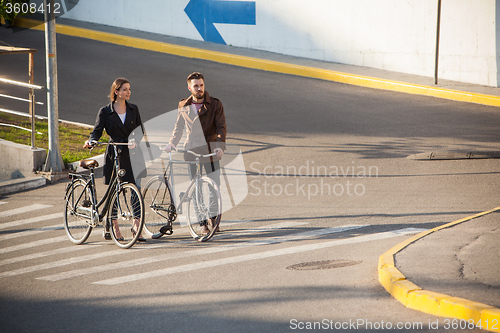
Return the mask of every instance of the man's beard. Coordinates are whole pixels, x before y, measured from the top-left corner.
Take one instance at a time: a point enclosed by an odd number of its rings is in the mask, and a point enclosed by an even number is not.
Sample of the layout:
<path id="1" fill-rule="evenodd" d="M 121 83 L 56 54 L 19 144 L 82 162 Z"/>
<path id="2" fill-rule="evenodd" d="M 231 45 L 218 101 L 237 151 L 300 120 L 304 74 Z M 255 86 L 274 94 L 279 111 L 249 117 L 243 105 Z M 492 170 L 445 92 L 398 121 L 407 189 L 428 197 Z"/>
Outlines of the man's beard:
<path id="1" fill-rule="evenodd" d="M 200 99 L 203 98 L 204 94 L 204 92 L 199 92 L 195 93 L 192 93 L 192 94 L 196 99 Z"/>

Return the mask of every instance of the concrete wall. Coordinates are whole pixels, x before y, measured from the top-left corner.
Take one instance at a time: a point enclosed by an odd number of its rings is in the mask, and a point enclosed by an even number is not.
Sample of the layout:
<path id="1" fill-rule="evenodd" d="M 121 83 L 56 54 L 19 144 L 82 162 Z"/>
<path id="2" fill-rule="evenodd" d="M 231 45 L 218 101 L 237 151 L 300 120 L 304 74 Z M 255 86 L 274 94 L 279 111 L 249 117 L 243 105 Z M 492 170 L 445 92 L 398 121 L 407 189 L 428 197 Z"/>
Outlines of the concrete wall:
<path id="1" fill-rule="evenodd" d="M 235 24 L 215 23 L 215 28 L 222 38 L 222 42 L 209 35 L 202 35 L 185 12 L 187 5 L 199 10 L 198 18 L 203 13 L 222 11 L 214 5 L 221 2 L 213 0 L 148 0 L 144 1 L 124 0 L 109 1 L 95 0 L 84 0 L 63 17 L 73 19 L 193 39 L 202 40 L 290 55 L 433 77 L 434 69 L 437 11 L 437 0 L 260 0 L 248 1 L 255 4 L 254 17 L 256 22 L 248 24 Z M 498 0 L 442 0 L 442 12 L 439 78 L 493 86 L 500 85 L 497 64 L 500 58 L 500 40 Z M 231 6 L 232 0 L 227 0 L 225 10 L 230 18 L 246 19 L 240 7 Z M 204 24 L 205 32 L 211 28 L 210 24 Z"/>
<path id="2" fill-rule="evenodd" d="M 46 157 L 46 150 L 37 148 L 32 150 L 30 146 L 23 145 L 0 139 L 0 154 L 1 158 L 0 175 L 0 180 L 4 180 L 21 178 L 32 177 L 35 170 L 40 170 L 45 163 Z"/>

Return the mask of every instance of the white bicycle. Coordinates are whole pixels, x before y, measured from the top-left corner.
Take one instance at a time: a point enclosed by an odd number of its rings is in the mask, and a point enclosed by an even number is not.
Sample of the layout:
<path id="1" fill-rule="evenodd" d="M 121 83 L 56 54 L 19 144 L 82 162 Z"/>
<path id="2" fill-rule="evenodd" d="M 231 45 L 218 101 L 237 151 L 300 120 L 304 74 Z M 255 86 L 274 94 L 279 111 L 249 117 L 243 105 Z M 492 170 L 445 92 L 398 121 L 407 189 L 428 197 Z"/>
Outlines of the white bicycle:
<path id="1" fill-rule="evenodd" d="M 215 157 L 215 153 L 204 155 L 198 154 L 190 150 L 177 149 L 178 152 L 186 152 L 195 156 L 195 161 L 177 161 L 172 159 L 172 154 L 170 151 L 167 169 L 162 159 L 163 176 L 156 176 L 150 179 L 144 188 L 143 193 L 145 208 L 144 231 L 154 239 L 173 234 L 172 224 L 177 218 L 177 214 L 183 214 L 183 204 L 187 204 L 186 214 L 187 226 L 193 238 L 201 242 L 210 240 L 219 228 L 222 210 L 222 203 L 219 189 L 215 181 L 206 176 L 202 176 L 202 165 L 199 158 Z M 185 192 L 180 193 L 180 199 L 177 206 L 175 205 L 174 180 L 173 164 L 196 164 L 196 172 Z"/>

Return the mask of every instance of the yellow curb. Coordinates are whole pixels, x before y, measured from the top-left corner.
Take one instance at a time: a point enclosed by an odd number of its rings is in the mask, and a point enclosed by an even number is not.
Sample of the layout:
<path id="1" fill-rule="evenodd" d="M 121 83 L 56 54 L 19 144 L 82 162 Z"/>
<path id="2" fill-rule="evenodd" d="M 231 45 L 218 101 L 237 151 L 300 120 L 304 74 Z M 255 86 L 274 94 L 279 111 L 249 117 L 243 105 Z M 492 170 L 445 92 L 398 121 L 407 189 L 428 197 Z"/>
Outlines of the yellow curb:
<path id="1" fill-rule="evenodd" d="M 500 106 L 500 96 L 496 96 L 415 84 L 351 74 L 316 68 L 230 54 L 154 41 L 80 28 L 56 24 L 56 32 L 62 34 L 105 42 L 125 46 L 175 55 L 184 57 L 195 58 L 249 68 L 318 79 L 371 88 L 433 97 L 492 106 Z M 44 30 L 44 24 L 34 20 L 18 18 L 15 23 L 20 27 Z"/>
<path id="2" fill-rule="evenodd" d="M 394 255 L 412 243 L 432 233 L 500 210 L 500 207 L 464 218 L 421 233 L 395 246 L 380 256 L 378 267 L 379 282 L 389 293 L 406 307 L 433 315 L 464 320 L 470 323 L 469 320 L 473 321 L 474 325 L 483 329 L 494 332 L 500 332 L 500 309 L 484 304 L 465 299 L 425 290 L 422 289 L 410 281 L 395 267 L 394 259 Z"/>

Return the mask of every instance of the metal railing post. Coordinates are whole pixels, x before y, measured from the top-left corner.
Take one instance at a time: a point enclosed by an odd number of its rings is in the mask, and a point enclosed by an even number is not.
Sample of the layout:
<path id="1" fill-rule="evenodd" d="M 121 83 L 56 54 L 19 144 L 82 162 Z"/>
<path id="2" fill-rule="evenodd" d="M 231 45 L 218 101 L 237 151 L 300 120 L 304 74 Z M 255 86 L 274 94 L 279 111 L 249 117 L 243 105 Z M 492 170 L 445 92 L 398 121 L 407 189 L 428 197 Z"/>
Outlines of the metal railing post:
<path id="1" fill-rule="evenodd" d="M 29 88 L 29 112 L 31 119 L 31 147 L 32 149 L 36 148 L 35 141 L 35 96 L 33 87 Z M 34 84 L 34 53 L 30 53 L 29 56 L 29 84 L 32 85 Z"/>

